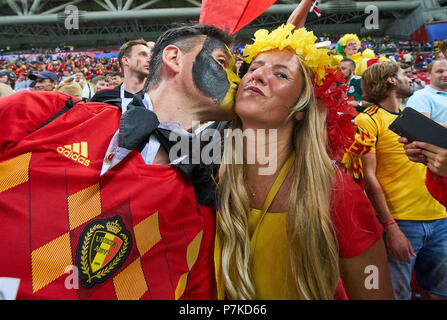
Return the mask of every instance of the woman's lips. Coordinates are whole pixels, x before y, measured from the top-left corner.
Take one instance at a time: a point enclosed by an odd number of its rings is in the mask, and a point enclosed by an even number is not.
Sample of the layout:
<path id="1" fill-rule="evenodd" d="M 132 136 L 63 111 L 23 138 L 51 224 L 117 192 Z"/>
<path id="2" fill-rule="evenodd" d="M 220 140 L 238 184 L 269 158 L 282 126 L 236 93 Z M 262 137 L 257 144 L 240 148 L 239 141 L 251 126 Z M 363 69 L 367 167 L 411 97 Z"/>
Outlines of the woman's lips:
<path id="1" fill-rule="evenodd" d="M 249 93 L 254 95 L 265 96 L 265 94 L 258 88 L 254 86 L 250 86 L 245 88 L 245 91 L 248 91 Z"/>

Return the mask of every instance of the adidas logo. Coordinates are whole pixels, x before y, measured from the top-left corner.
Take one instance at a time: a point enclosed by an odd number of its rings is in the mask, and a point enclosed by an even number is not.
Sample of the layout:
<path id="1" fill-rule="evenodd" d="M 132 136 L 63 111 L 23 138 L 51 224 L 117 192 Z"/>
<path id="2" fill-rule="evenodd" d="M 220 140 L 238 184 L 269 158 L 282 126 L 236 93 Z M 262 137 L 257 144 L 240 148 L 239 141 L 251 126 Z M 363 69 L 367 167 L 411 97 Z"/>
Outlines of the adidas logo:
<path id="1" fill-rule="evenodd" d="M 58 153 L 74 161 L 84 165 L 84 166 L 88 166 L 90 165 L 90 161 L 88 158 L 88 146 L 87 142 L 82 142 L 78 143 L 74 143 L 70 145 L 66 145 L 58 147 L 57 150 Z"/>

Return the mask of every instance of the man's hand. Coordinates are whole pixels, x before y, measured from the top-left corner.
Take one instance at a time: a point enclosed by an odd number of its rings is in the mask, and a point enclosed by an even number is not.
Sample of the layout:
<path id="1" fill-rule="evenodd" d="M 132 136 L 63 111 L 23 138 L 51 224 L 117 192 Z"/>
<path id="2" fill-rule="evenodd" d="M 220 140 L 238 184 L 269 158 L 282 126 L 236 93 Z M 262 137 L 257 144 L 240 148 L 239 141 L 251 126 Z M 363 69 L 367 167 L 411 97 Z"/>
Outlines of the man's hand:
<path id="1" fill-rule="evenodd" d="M 386 227 L 385 231 L 386 237 L 386 242 L 389 254 L 395 258 L 400 260 L 404 262 L 411 263 L 411 256 L 417 257 L 409 241 L 400 229 L 397 224 L 393 224 Z"/>

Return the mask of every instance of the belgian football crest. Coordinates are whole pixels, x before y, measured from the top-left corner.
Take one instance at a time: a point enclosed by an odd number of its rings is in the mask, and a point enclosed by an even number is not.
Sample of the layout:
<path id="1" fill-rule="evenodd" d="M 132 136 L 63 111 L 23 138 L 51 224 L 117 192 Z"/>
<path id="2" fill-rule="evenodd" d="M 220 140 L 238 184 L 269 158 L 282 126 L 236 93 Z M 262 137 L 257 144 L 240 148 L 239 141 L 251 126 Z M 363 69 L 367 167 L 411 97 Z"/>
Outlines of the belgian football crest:
<path id="1" fill-rule="evenodd" d="M 82 280 L 82 286 L 86 288 L 91 288 L 94 284 L 104 282 L 119 269 L 126 259 L 130 252 L 132 244 L 130 233 L 125 228 L 120 216 L 115 217 L 103 220 L 96 220 L 87 225 L 84 229 L 78 242 L 76 263 L 79 270 L 79 275 Z"/>

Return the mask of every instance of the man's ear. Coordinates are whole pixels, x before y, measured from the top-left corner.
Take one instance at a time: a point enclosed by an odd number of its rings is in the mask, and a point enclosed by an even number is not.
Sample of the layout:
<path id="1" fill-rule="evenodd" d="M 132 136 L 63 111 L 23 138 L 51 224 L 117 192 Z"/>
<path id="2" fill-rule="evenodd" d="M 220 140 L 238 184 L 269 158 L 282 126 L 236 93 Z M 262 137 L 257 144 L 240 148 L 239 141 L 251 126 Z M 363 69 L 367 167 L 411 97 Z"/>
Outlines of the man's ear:
<path id="1" fill-rule="evenodd" d="M 123 56 L 121 59 L 121 62 L 122 66 L 127 65 L 128 65 L 129 61 L 127 60 L 129 60 L 127 56 Z M 126 64 L 124 63 L 125 61 L 126 63 Z"/>
<path id="2" fill-rule="evenodd" d="M 176 46 L 172 45 L 167 45 L 163 51 L 163 63 L 167 69 L 171 71 L 172 72 L 177 73 L 181 70 L 181 66 L 183 61 L 183 54 L 180 49 Z"/>
<path id="3" fill-rule="evenodd" d="M 398 83 L 398 81 L 396 77 L 389 77 L 387 80 L 387 82 L 393 85 L 397 85 Z"/>

